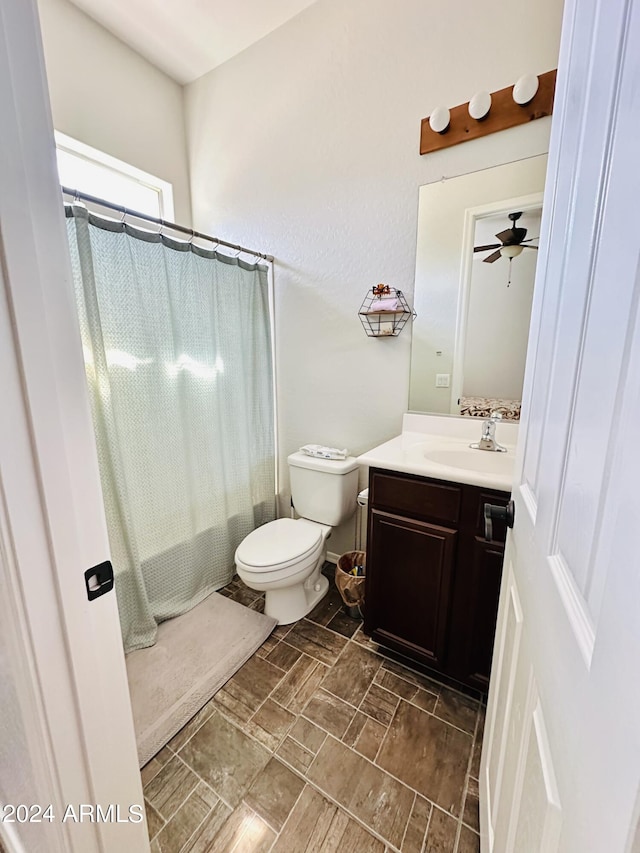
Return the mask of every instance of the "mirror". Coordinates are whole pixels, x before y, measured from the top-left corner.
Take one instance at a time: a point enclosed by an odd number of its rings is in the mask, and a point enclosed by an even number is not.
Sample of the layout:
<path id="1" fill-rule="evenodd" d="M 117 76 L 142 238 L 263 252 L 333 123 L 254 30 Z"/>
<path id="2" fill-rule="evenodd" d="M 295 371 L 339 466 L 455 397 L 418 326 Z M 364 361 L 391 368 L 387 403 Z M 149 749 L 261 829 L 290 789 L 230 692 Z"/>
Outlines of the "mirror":
<path id="1" fill-rule="evenodd" d="M 526 353 L 537 252 L 540 223 L 547 156 L 541 155 L 420 187 L 414 306 L 418 316 L 413 324 L 409 402 L 409 410 L 435 413 L 484 415 L 485 410 L 498 408 L 506 418 L 518 419 Z M 473 252 L 480 246 L 497 246 L 501 248 Z M 526 228 L 526 234 L 511 229 Z M 520 213 L 516 220 L 508 217 Z M 518 248 L 508 246 L 517 242 Z"/>

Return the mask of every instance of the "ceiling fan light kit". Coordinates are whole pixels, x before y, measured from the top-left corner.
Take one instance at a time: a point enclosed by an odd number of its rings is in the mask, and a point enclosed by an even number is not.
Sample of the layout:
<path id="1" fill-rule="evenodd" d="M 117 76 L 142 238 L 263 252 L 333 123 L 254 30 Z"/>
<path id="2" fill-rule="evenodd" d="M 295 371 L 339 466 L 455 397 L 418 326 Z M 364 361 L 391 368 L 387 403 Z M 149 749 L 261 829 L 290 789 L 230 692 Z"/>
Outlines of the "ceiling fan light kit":
<path id="1" fill-rule="evenodd" d="M 517 80 L 516 84 L 491 93 L 482 91 L 475 94 L 470 101 L 449 109 L 441 105 L 421 121 L 420 155 L 427 154 L 541 118 L 552 114 L 556 79 L 556 69 L 540 75 L 526 74 Z"/>
<path id="2" fill-rule="evenodd" d="M 507 245 L 500 248 L 500 253 L 502 257 L 506 257 L 511 260 L 521 254 L 525 247 L 521 245 Z"/>
<path id="3" fill-rule="evenodd" d="M 493 244 L 478 246 L 474 247 L 474 253 L 489 251 L 489 255 L 482 260 L 486 263 L 493 263 L 503 257 L 511 260 L 520 255 L 525 248 L 537 250 L 538 246 L 530 245 L 531 241 L 538 238 L 526 238 L 528 229 L 515 225 L 522 216 L 521 210 L 507 214 L 512 226 L 495 235 L 500 242 Z"/>

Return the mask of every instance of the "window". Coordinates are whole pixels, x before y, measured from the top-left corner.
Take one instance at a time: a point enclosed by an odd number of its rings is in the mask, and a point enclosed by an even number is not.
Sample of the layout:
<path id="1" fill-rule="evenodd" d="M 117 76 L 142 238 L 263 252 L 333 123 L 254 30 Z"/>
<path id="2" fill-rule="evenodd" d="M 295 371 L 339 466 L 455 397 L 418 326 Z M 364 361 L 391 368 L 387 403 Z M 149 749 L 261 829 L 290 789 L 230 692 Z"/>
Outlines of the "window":
<path id="1" fill-rule="evenodd" d="M 156 177 L 61 133 L 56 130 L 55 135 L 58 170 L 61 185 L 73 190 L 77 190 L 141 213 L 170 221 L 174 219 L 172 184 Z"/>

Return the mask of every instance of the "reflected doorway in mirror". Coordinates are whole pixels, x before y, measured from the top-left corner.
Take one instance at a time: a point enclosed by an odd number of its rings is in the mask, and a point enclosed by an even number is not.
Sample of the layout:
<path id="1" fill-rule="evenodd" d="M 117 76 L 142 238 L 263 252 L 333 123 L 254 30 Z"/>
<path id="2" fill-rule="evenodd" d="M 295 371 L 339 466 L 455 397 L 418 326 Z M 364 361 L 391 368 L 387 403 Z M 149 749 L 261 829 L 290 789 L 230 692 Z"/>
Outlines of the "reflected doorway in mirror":
<path id="1" fill-rule="evenodd" d="M 521 252 L 516 257 L 502 256 L 493 263 L 487 263 L 486 253 L 474 251 L 479 246 L 491 245 L 496 236 L 509 240 L 504 224 L 508 222 L 506 213 L 519 212 L 518 227 L 529 235 L 539 235 L 542 195 L 537 193 L 529 196 L 506 200 L 468 210 L 465 215 L 465 241 L 463 248 L 464 263 L 461 276 L 452 383 L 452 412 L 463 414 L 470 413 L 468 407 L 461 407 L 465 397 L 501 399 L 513 410 L 520 411 L 537 257 L 537 251 Z M 496 204 L 501 205 L 501 210 L 495 211 Z"/>
<path id="2" fill-rule="evenodd" d="M 528 302 L 530 311 L 531 285 L 523 284 L 529 255 L 537 257 L 538 251 L 523 252 L 512 261 L 512 283 L 508 289 L 509 261 L 501 258 L 489 265 L 482 262 L 485 252 L 474 253 L 475 246 L 496 244 L 496 236 L 511 226 L 508 215 L 516 211 L 523 214 L 516 225 L 528 228 L 526 238 L 539 236 L 539 220 L 547 163 L 546 154 L 513 162 L 420 187 L 414 306 L 418 315 L 412 330 L 412 340 L 409 409 L 413 411 L 460 415 L 459 399 L 464 396 L 520 400 L 521 390 L 502 383 L 500 365 L 519 364 L 522 373 L 529 318 L 513 323 L 509 319 L 518 302 Z M 493 275 L 486 291 L 474 281 L 477 266 Z M 477 294 L 491 312 L 489 316 L 474 318 Z M 436 387 L 436 375 L 451 373 L 450 388 Z M 510 305 L 498 308 L 497 297 L 506 291 Z M 507 349 L 509 341 L 518 343 L 517 353 Z M 467 342 L 467 333 L 474 339 Z"/>

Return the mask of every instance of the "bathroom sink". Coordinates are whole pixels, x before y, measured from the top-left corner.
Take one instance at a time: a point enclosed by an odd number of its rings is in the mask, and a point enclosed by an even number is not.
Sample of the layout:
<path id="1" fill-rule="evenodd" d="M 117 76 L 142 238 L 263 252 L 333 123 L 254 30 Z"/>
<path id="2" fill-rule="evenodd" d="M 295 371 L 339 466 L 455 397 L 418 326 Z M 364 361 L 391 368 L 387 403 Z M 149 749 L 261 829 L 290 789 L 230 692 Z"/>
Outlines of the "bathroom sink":
<path id="1" fill-rule="evenodd" d="M 485 451 L 471 448 L 470 444 L 480 440 L 482 424 L 473 419 L 408 413 L 403 420 L 404 432 L 358 457 L 358 463 L 373 468 L 381 468 L 431 478 L 506 491 L 512 490 L 518 428 L 517 424 L 499 424 L 497 439 L 506 448 L 506 452 Z"/>
<path id="2" fill-rule="evenodd" d="M 505 452 L 484 451 L 471 448 L 467 439 L 438 436 L 430 436 L 404 446 L 404 460 L 408 467 L 404 469 L 431 476 L 478 485 L 487 485 L 496 488 L 509 488 L 512 480 L 515 455 L 515 449 L 510 445 Z"/>
<path id="3" fill-rule="evenodd" d="M 431 462 L 452 468 L 468 470 L 483 473 L 491 473 L 508 475 L 512 473 L 514 460 L 513 452 L 500 452 L 484 451 L 468 448 L 439 449 L 428 446 L 422 450 L 424 458 Z"/>

